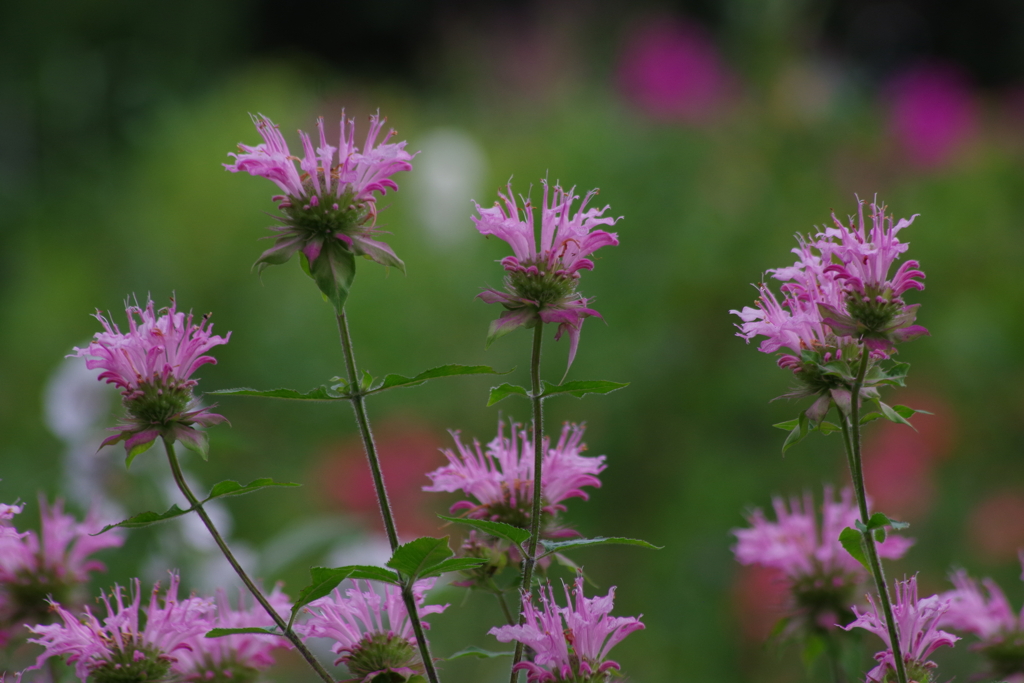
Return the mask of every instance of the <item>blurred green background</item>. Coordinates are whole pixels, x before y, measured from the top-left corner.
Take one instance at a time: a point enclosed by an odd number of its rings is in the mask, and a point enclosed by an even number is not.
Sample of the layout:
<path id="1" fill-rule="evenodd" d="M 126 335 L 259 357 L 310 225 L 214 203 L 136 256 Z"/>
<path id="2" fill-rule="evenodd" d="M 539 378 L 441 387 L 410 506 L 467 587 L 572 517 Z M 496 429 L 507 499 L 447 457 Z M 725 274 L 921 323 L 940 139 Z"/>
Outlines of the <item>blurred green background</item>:
<path id="1" fill-rule="evenodd" d="M 602 589 L 617 585 L 615 614 L 642 615 L 647 628 L 616 647 L 614 656 L 634 681 L 786 681 L 821 678 L 823 671 L 804 672 L 796 647 L 763 643 L 778 611 L 771 577 L 737 566 L 729 549 L 746 507 L 846 480 L 838 439 L 815 436 L 781 457 L 783 434 L 770 425 L 794 417 L 800 406 L 770 399 L 786 391 L 790 377 L 736 336 L 729 310 L 751 304 L 764 269 L 792 263 L 793 235 L 854 211 L 856 195 L 883 199 L 897 217 L 921 214 L 904 236 L 928 276 L 919 319 L 932 333 L 899 351 L 913 366 L 909 387 L 888 398 L 936 413 L 916 418 L 919 431 L 872 424 L 867 439 L 869 488 L 881 508 L 909 521 L 917 544 L 889 575 L 918 573 L 924 594 L 949 589 L 945 576 L 953 565 L 1000 580 L 1015 605 L 1024 601 L 1015 551 L 1024 544 L 1024 361 L 1024 167 L 1024 9 L 987 0 L 966 16 L 922 2 L 714 2 L 617 4 L 583 0 L 550 4 L 405 2 L 350 3 L 134 2 L 6 3 L 0 25 L 0 197 L 4 203 L 0 274 L 0 502 L 29 501 L 18 528 L 34 524 L 37 492 L 67 498 L 76 510 L 96 501 L 113 515 L 170 505 L 163 462 L 151 452 L 124 473 L 120 447 L 94 454 L 97 440 L 117 415 L 116 399 L 61 358 L 99 329 L 89 313 L 100 307 L 121 321 L 125 297 L 176 299 L 233 336 L 201 374 L 203 390 L 242 386 L 311 388 L 344 371 L 331 311 L 295 263 L 254 274 L 276 189 L 267 181 L 225 173 L 220 165 L 240 141 L 259 141 L 247 114 L 261 111 L 278 123 L 292 144 L 323 114 L 330 130 L 342 107 L 357 118 L 359 135 L 377 108 L 420 155 L 379 205 L 387 240 L 408 265 L 408 277 L 362 262 L 348 307 L 359 364 L 377 376 L 455 362 L 516 369 L 508 381 L 526 384 L 530 334 L 518 331 L 483 349 L 487 325 L 500 311 L 473 298 L 485 287 L 500 285 L 505 244 L 478 236 L 469 220 L 474 200 L 489 206 L 508 179 L 524 194 L 544 176 L 583 191 L 599 186 L 622 245 L 604 249 L 580 287 L 607 319 L 587 322 L 571 377 L 631 382 L 614 395 L 548 402 L 549 433 L 563 421 L 586 421 L 590 453 L 609 456 L 602 489 L 569 505 L 568 518 L 583 534 L 644 537 L 665 550 L 600 548 L 575 555 Z M 226 478 L 270 476 L 306 487 L 238 498 L 219 511 L 256 573 L 297 592 L 309 565 L 381 555 L 360 447 L 349 407 L 224 398 L 218 405 L 233 425 L 212 429 L 209 464 L 188 456 L 187 466 L 200 489 Z M 459 378 L 386 394 L 370 404 L 404 538 L 440 530 L 431 519 L 458 498 L 420 492 L 455 429 L 484 442 L 493 438 L 498 417 L 528 418 L 526 402 L 485 407 L 489 378 Z M 151 581 L 179 565 L 185 584 L 206 590 L 225 575 L 195 526 L 173 524 L 133 532 L 123 550 L 110 552 L 96 588 L 140 574 Z M 434 650 L 443 656 L 470 644 L 496 647 L 485 631 L 501 618 L 493 600 L 448 588 L 436 595 L 453 606 L 432 621 Z M 505 663 L 460 661 L 444 665 L 445 681 L 502 680 Z M 980 663 L 967 647 L 935 654 L 944 679 L 969 676 Z M 560 380 L 567 355 L 565 341 L 546 345 L 544 377 Z M 286 657 L 270 679 L 313 680 L 295 661 Z M 34 650 L 14 654 L 20 668 Z"/>

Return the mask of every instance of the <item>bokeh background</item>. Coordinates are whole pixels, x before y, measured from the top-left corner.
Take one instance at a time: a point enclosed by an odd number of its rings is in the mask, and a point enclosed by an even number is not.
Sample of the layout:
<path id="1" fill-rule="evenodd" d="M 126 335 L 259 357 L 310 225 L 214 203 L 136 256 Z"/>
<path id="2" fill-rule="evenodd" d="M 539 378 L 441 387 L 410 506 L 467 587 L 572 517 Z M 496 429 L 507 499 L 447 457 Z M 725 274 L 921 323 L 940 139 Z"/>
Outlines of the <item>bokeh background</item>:
<path id="1" fill-rule="evenodd" d="M 549 401 L 549 429 L 566 420 L 587 422 L 590 453 L 609 456 L 602 489 L 570 506 L 568 517 L 583 534 L 645 537 L 665 550 L 599 548 L 575 554 L 600 587 L 617 586 L 616 614 L 643 614 L 647 629 L 621 643 L 615 655 L 634 681 L 787 681 L 822 678 L 823 670 L 805 671 L 796 646 L 764 642 L 780 609 L 775 577 L 736 565 L 729 550 L 745 509 L 846 479 L 838 438 L 814 436 L 781 457 L 783 433 L 770 427 L 797 414 L 799 405 L 770 399 L 788 389 L 789 375 L 736 336 L 729 310 L 751 304 L 764 269 L 792 263 L 793 235 L 855 210 L 855 196 L 883 199 L 897 217 L 921 214 L 905 235 L 928 275 L 919 319 L 932 333 L 899 351 L 913 366 L 909 387 L 888 397 L 935 413 L 915 418 L 918 431 L 874 422 L 867 435 L 868 485 L 880 509 L 909 521 L 917 544 L 889 575 L 918 574 L 924 593 L 946 590 L 952 566 L 998 579 L 1018 606 L 1024 599 L 1016 550 L 1024 544 L 1024 344 L 1024 5 L 977 0 L 966 9 L 925 0 L 756 1 L 487 3 L 390 0 L 375 3 L 267 2 L 66 2 L 39 0 L 0 8 L 0 226 L 0 500 L 30 502 L 18 525 L 34 524 L 37 492 L 82 511 L 93 503 L 112 518 L 173 503 L 162 459 L 148 453 L 125 474 L 120 449 L 94 450 L 117 411 L 116 396 L 63 356 L 98 329 L 89 312 L 101 307 L 120 319 L 126 297 L 176 298 L 233 336 L 201 374 L 203 390 L 241 386 L 310 388 L 344 372 L 331 310 L 294 262 L 257 276 L 250 267 L 265 245 L 271 183 L 225 173 L 220 165 L 239 141 L 257 142 L 248 113 L 266 113 L 290 136 L 346 109 L 360 121 L 379 109 L 420 156 L 381 203 L 381 221 L 409 276 L 361 263 L 349 307 L 359 364 L 377 376 L 456 362 L 517 369 L 508 379 L 526 384 L 530 335 L 517 331 L 484 350 L 487 323 L 499 312 L 473 297 L 500 282 L 505 245 L 473 231 L 471 199 L 489 205 L 509 178 L 524 195 L 544 177 L 600 192 L 616 217 L 621 247 L 604 249 L 582 288 L 608 320 L 587 322 L 571 377 L 629 381 L 630 388 L 607 396 Z M 187 460 L 196 486 L 268 475 L 305 486 L 235 499 L 216 511 L 255 573 L 297 592 L 309 565 L 379 560 L 386 552 L 349 407 L 225 398 L 218 403 L 233 425 L 211 430 L 211 461 Z M 403 537 L 439 532 L 433 515 L 458 499 L 419 491 L 454 430 L 487 441 L 501 416 L 526 420 L 529 406 L 514 397 L 487 409 L 488 378 L 460 378 L 382 395 L 371 406 Z M 186 521 L 133 532 L 122 551 L 108 551 L 96 588 L 137 575 L 151 582 L 175 565 L 198 591 L 232 581 L 199 528 Z M 446 587 L 436 595 L 453 606 L 432 622 L 436 653 L 497 644 L 483 632 L 501 618 L 491 598 Z M 460 660 L 444 666 L 447 681 L 502 680 L 505 663 Z M 966 647 L 936 654 L 944 679 L 970 677 L 980 662 Z M 566 342 L 547 345 L 544 375 L 557 382 L 565 368 Z M 271 679 L 310 680 L 296 661 L 287 657 Z M 20 669 L 34 653 L 26 649 L 7 655 Z"/>

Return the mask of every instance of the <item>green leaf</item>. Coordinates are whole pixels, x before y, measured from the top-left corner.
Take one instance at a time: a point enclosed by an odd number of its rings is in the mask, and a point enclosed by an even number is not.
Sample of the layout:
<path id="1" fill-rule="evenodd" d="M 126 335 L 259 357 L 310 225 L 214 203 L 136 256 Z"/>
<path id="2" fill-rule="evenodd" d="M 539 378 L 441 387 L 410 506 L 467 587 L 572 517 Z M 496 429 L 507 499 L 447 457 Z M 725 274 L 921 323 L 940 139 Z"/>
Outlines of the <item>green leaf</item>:
<path id="1" fill-rule="evenodd" d="M 272 487 L 297 487 L 301 485 L 288 482 L 277 482 L 270 478 L 261 478 L 244 485 L 232 480 L 225 480 L 213 486 L 208 497 L 202 501 L 204 503 L 216 498 L 227 496 L 234 496 L 243 495 L 263 488 Z"/>
<path id="2" fill-rule="evenodd" d="M 847 526 L 840 534 L 839 539 L 841 544 L 853 558 L 857 560 L 867 571 L 871 571 L 868 565 L 864 552 L 862 543 L 863 537 L 861 532 Z"/>
<path id="3" fill-rule="evenodd" d="M 842 430 L 841 426 L 840 426 L 828 421 L 822 421 L 817 428 L 818 431 L 825 435 L 832 434 L 830 433 L 838 432 Z"/>
<path id="4" fill-rule="evenodd" d="M 880 400 L 877 402 L 883 415 L 890 421 L 907 425 L 913 427 L 907 419 L 897 411 Z"/>
<path id="5" fill-rule="evenodd" d="M 176 505 L 172 505 L 167 512 L 160 514 L 153 512 L 144 512 L 117 523 L 105 526 L 102 530 L 91 536 L 96 536 L 116 527 L 131 528 L 140 528 L 161 522 L 181 516 L 191 512 L 193 508 L 182 510 Z"/>
<path id="6" fill-rule="evenodd" d="M 205 638 L 216 638 L 238 634 L 266 634 L 284 637 L 284 634 L 279 631 L 276 626 L 267 628 L 256 627 L 234 628 L 216 628 L 209 631 L 205 634 Z"/>
<path id="7" fill-rule="evenodd" d="M 772 425 L 773 427 L 787 431 L 791 431 L 797 427 L 800 422 L 800 418 L 790 420 Z"/>
<path id="8" fill-rule="evenodd" d="M 353 253 L 338 240 L 327 238 L 319 255 L 314 262 L 309 263 L 309 274 L 316 283 L 321 292 L 332 304 L 338 314 L 342 313 L 352 284 L 354 280 L 356 268 Z"/>
<path id="9" fill-rule="evenodd" d="M 861 416 L 860 421 L 861 425 L 866 424 L 878 419 L 882 418 L 884 416 L 879 412 L 871 412 Z"/>
<path id="10" fill-rule="evenodd" d="M 304 393 L 292 389 L 282 388 L 270 390 L 260 390 L 249 388 L 239 388 L 214 391 L 208 394 L 223 395 L 251 396 L 292 400 L 329 401 L 344 400 L 348 397 L 338 392 L 333 391 L 325 386 L 321 386 Z"/>
<path id="11" fill-rule="evenodd" d="M 487 659 L 508 656 L 515 654 L 511 651 L 501 652 L 495 652 L 482 649 L 474 646 L 470 646 L 446 658 L 448 661 L 460 658 L 471 657 L 483 659 Z"/>
<path id="12" fill-rule="evenodd" d="M 895 405 L 891 408 L 903 417 L 908 419 L 918 413 L 928 415 L 934 415 L 929 411 L 918 409 L 914 409 L 904 405 Z"/>
<path id="13" fill-rule="evenodd" d="M 126 469 L 130 469 L 131 464 L 136 457 L 150 449 L 154 444 L 156 439 L 154 436 L 154 439 L 150 441 L 135 445 L 126 455 Z"/>
<path id="14" fill-rule="evenodd" d="M 588 393 L 605 394 L 628 386 L 628 383 L 617 383 L 609 381 L 572 381 L 559 385 L 553 385 L 544 380 L 541 397 L 546 398 L 553 395 L 567 393 L 577 398 L 581 398 Z"/>
<path id="15" fill-rule="evenodd" d="M 488 560 L 481 558 L 450 558 L 425 569 L 419 573 L 418 578 L 427 578 L 437 576 L 445 572 L 462 571 L 476 568 L 487 563 Z"/>
<path id="16" fill-rule="evenodd" d="M 659 550 L 663 547 L 653 545 L 643 540 L 620 537 L 596 537 L 594 538 L 587 538 L 573 539 L 562 541 L 556 541 L 540 540 L 545 550 L 544 556 L 566 549 L 604 545 L 630 545 Z"/>
<path id="17" fill-rule="evenodd" d="M 401 583 L 399 576 L 393 571 L 382 567 L 371 565 L 351 565 L 339 568 L 342 569 L 350 570 L 349 579 L 356 579 L 371 580 L 398 585 Z"/>
<path id="18" fill-rule="evenodd" d="M 782 449 L 783 456 L 787 450 L 801 441 L 812 431 L 810 424 L 805 411 L 800 414 L 796 421 L 796 426 L 791 430 L 784 443 Z"/>
<path id="19" fill-rule="evenodd" d="M 360 391 L 367 391 L 371 386 L 373 384 L 374 378 L 368 371 L 364 370 L 363 372 L 363 376 L 359 384 Z"/>
<path id="20" fill-rule="evenodd" d="M 880 512 L 875 512 L 869 519 L 866 529 L 868 530 L 881 529 L 887 526 L 891 526 L 895 530 L 901 530 L 909 527 L 909 523 L 896 521 L 889 518 L 884 514 Z"/>
<path id="21" fill-rule="evenodd" d="M 514 394 L 526 397 L 530 396 L 529 392 L 523 387 L 506 383 L 491 388 L 487 405 L 489 407 L 509 396 Z"/>
<path id="22" fill-rule="evenodd" d="M 352 573 L 349 567 L 332 568 L 314 567 L 310 569 L 311 583 L 301 590 L 291 610 L 291 614 L 288 624 L 288 629 L 290 629 L 301 608 L 309 603 L 326 596 Z"/>
<path id="23" fill-rule="evenodd" d="M 500 522 L 493 521 L 449 516 L 439 514 L 438 517 L 453 523 L 463 524 L 474 528 L 496 537 L 505 539 L 517 544 L 525 543 L 530 537 L 530 532 L 515 526 Z"/>
<path id="24" fill-rule="evenodd" d="M 895 362 L 888 368 L 880 368 L 880 377 L 872 382 L 879 385 L 905 386 L 905 380 L 910 368 L 909 363 L 899 362 Z"/>
<path id="25" fill-rule="evenodd" d="M 810 671 L 816 661 L 824 652 L 826 648 L 826 644 L 823 637 L 813 633 L 807 638 L 801 653 L 801 656 L 805 669 Z"/>
<path id="26" fill-rule="evenodd" d="M 513 371 L 499 372 L 488 366 L 482 365 L 472 365 L 448 364 L 429 369 L 411 378 L 396 374 L 388 374 L 381 383 L 367 391 L 368 395 L 398 387 L 416 386 L 430 380 L 443 377 L 466 375 L 476 375 L 483 374 L 504 375 Z"/>
<path id="27" fill-rule="evenodd" d="M 387 562 L 387 566 L 400 572 L 411 581 L 415 581 L 424 572 L 455 555 L 449 546 L 449 536 L 440 539 L 431 537 L 422 537 L 400 546 L 395 551 L 391 559 Z"/>

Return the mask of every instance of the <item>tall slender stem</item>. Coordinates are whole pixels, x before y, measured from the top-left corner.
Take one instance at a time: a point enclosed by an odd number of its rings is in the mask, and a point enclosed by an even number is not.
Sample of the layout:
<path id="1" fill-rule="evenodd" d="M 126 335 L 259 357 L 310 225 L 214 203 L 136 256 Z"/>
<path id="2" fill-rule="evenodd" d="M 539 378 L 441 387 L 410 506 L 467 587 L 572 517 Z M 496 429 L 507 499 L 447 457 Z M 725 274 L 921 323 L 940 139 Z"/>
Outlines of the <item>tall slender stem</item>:
<path id="1" fill-rule="evenodd" d="M 284 636 L 288 638 L 317 674 L 326 683 L 334 683 L 334 679 L 309 650 L 295 632 L 288 628 L 288 624 L 269 603 L 238 562 L 199 501 L 189 488 L 185 480 L 175 453 L 173 442 L 164 439 L 165 448 L 175 482 L 192 507 L 200 517 L 223 554 L 254 597 L 271 617 Z"/>
<path id="2" fill-rule="evenodd" d="M 351 401 L 364 445 L 372 475 L 382 517 L 392 552 L 398 548 L 399 542 L 395 521 L 384 483 L 379 457 L 377 453 L 365 406 L 364 396 L 359 389 L 359 379 L 345 312 L 343 310 L 336 317 L 349 380 Z"/>
<path id="3" fill-rule="evenodd" d="M 350 389 L 349 393 L 371 471 L 381 514 L 392 553 L 400 546 L 396 525 L 384 482 L 379 457 L 377 452 L 365 406 L 365 397 L 359 387 L 359 378 L 345 311 L 341 310 L 336 316 L 340 340 L 345 360 Z M 402 587 L 403 600 L 415 633 L 421 657 L 430 683 L 438 683 L 439 679 L 430 653 L 410 583 Z"/>
<path id="4" fill-rule="evenodd" d="M 867 529 L 870 516 L 867 500 L 862 457 L 860 420 L 860 396 L 870 359 L 869 352 L 866 347 L 862 352 L 861 362 L 851 394 L 851 407 L 848 415 L 843 415 L 841 420 L 848 460 L 863 527 L 862 536 L 871 571 L 885 618 L 895 664 L 898 683 L 908 683 L 906 669 L 893 612 L 891 599 L 873 535 L 873 530 Z"/>
<path id="5" fill-rule="evenodd" d="M 543 403 L 540 376 L 540 366 L 543 331 L 543 322 L 537 321 L 534 334 L 531 369 L 534 451 L 534 479 L 529 547 L 527 556 L 524 561 L 522 589 L 525 599 L 531 599 L 533 573 L 536 561 L 536 555 L 541 528 L 543 445 Z M 522 659 L 524 644 L 519 640 L 514 653 L 513 666 L 510 681 L 516 683 L 519 674 L 513 669 Z M 525 616 L 520 615 L 520 625 L 525 624 Z"/>

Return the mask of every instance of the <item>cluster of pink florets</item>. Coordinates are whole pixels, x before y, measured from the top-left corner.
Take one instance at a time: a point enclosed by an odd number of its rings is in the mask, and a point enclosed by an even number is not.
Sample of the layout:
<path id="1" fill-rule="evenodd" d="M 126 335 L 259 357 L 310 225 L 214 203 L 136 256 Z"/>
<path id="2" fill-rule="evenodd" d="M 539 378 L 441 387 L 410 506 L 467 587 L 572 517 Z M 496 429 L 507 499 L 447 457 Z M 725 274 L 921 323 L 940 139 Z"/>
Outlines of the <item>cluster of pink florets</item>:
<path id="1" fill-rule="evenodd" d="M 104 564 L 91 556 L 100 550 L 121 546 L 125 540 L 119 531 L 97 535 L 103 526 L 93 512 L 82 522 L 63 512 L 63 502 L 57 501 L 51 508 L 42 497 L 40 503 L 41 532 L 31 530 L 20 532 L 11 523 L 14 516 L 23 510 L 24 505 L 0 505 L 0 645 L 7 641 L 21 624 L 34 622 L 44 617 L 48 610 L 46 596 L 57 596 L 63 600 L 79 601 L 82 597 L 78 588 L 89 579 L 91 573 L 105 570 Z"/>
<path id="2" fill-rule="evenodd" d="M 534 223 L 534 207 L 528 198 L 520 208 L 510 184 L 491 209 L 477 206 L 479 217 L 472 218 L 480 234 L 497 236 L 511 246 L 515 255 L 500 260 L 506 272 L 505 291 L 487 289 L 478 296 L 487 303 L 500 303 L 507 309 L 491 326 L 488 338 L 489 342 L 521 326 L 532 327 L 539 323 L 559 324 L 556 340 L 566 333 L 570 338 L 569 366 L 575 357 L 583 319 L 601 314 L 588 306 L 588 299 L 576 292 L 580 270 L 593 270 L 594 263 L 590 256 L 601 247 L 618 245 L 617 234 L 594 228 L 604 225 L 613 225 L 617 220 L 603 215 L 610 207 L 586 209 L 597 190 L 587 193 L 578 209 L 574 210 L 575 188 L 566 191 L 557 185 L 551 190 L 544 179 L 539 237 Z"/>
<path id="3" fill-rule="evenodd" d="M 571 594 L 565 586 L 566 607 L 559 607 L 550 583 L 540 589 L 540 610 L 535 606 L 531 595 L 524 591 L 523 596 L 524 623 L 493 628 L 488 632 L 502 642 L 519 641 L 535 651 L 534 661 L 525 661 L 516 665 L 516 670 L 527 670 L 529 683 L 552 683 L 562 681 L 592 681 L 603 680 L 602 674 L 611 669 L 620 669 L 618 663 L 607 658 L 611 648 L 631 633 L 645 628 L 638 617 L 610 617 L 614 596 L 614 586 L 605 597 L 585 598 L 583 588 L 583 576 L 577 576 Z"/>
<path id="4" fill-rule="evenodd" d="M 497 436 L 484 449 L 475 439 L 471 447 L 461 442 L 458 431 L 452 433 L 458 453 L 444 449 L 449 464 L 426 474 L 432 481 L 431 485 L 423 487 L 424 491 L 441 492 L 461 491 L 475 500 L 462 500 L 451 507 L 452 512 L 464 512 L 467 517 L 512 523 L 517 519 L 528 516 L 532 505 L 534 482 L 534 443 L 527 429 L 521 425 L 509 422 L 509 435 L 505 435 L 505 424 L 499 420 Z M 565 509 L 564 501 L 574 497 L 588 498 L 584 486 L 600 487 L 598 476 L 606 467 L 605 456 L 588 457 L 581 454 L 587 447 L 582 441 L 585 425 L 565 423 L 557 443 L 551 445 L 549 437 L 544 437 L 543 479 L 541 485 L 543 510 L 552 516 Z"/>
<path id="5" fill-rule="evenodd" d="M 840 358 L 851 345 L 863 342 L 877 359 L 888 357 L 896 344 L 927 333 L 926 329 L 914 323 L 918 305 L 906 305 L 901 296 L 909 289 L 923 289 L 924 274 L 915 260 L 905 261 L 891 277 L 892 266 L 909 246 L 898 239 L 897 233 L 911 225 L 914 217 L 896 222 L 886 214 L 884 205 L 870 204 L 870 229 L 865 222 L 864 201 L 859 201 L 856 222 L 852 217 L 846 226 L 833 215 L 834 224 L 810 239 L 798 238 L 799 246 L 792 251 L 799 257 L 793 266 L 769 270 L 773 278 L 781 282 L 782 301 L 764 283 L 758 286 L 760 297 L 755 306 L 730 311 L 741 318 L 738 335 L 749 341 L 758 336 L 765 337 L 758 349 L 766 353 L 783 352 L 778 362 L 780 366 L 799 372 L 802 367 L 802 354 L 806 349 L 821 353 L 825 362 Z"/>

